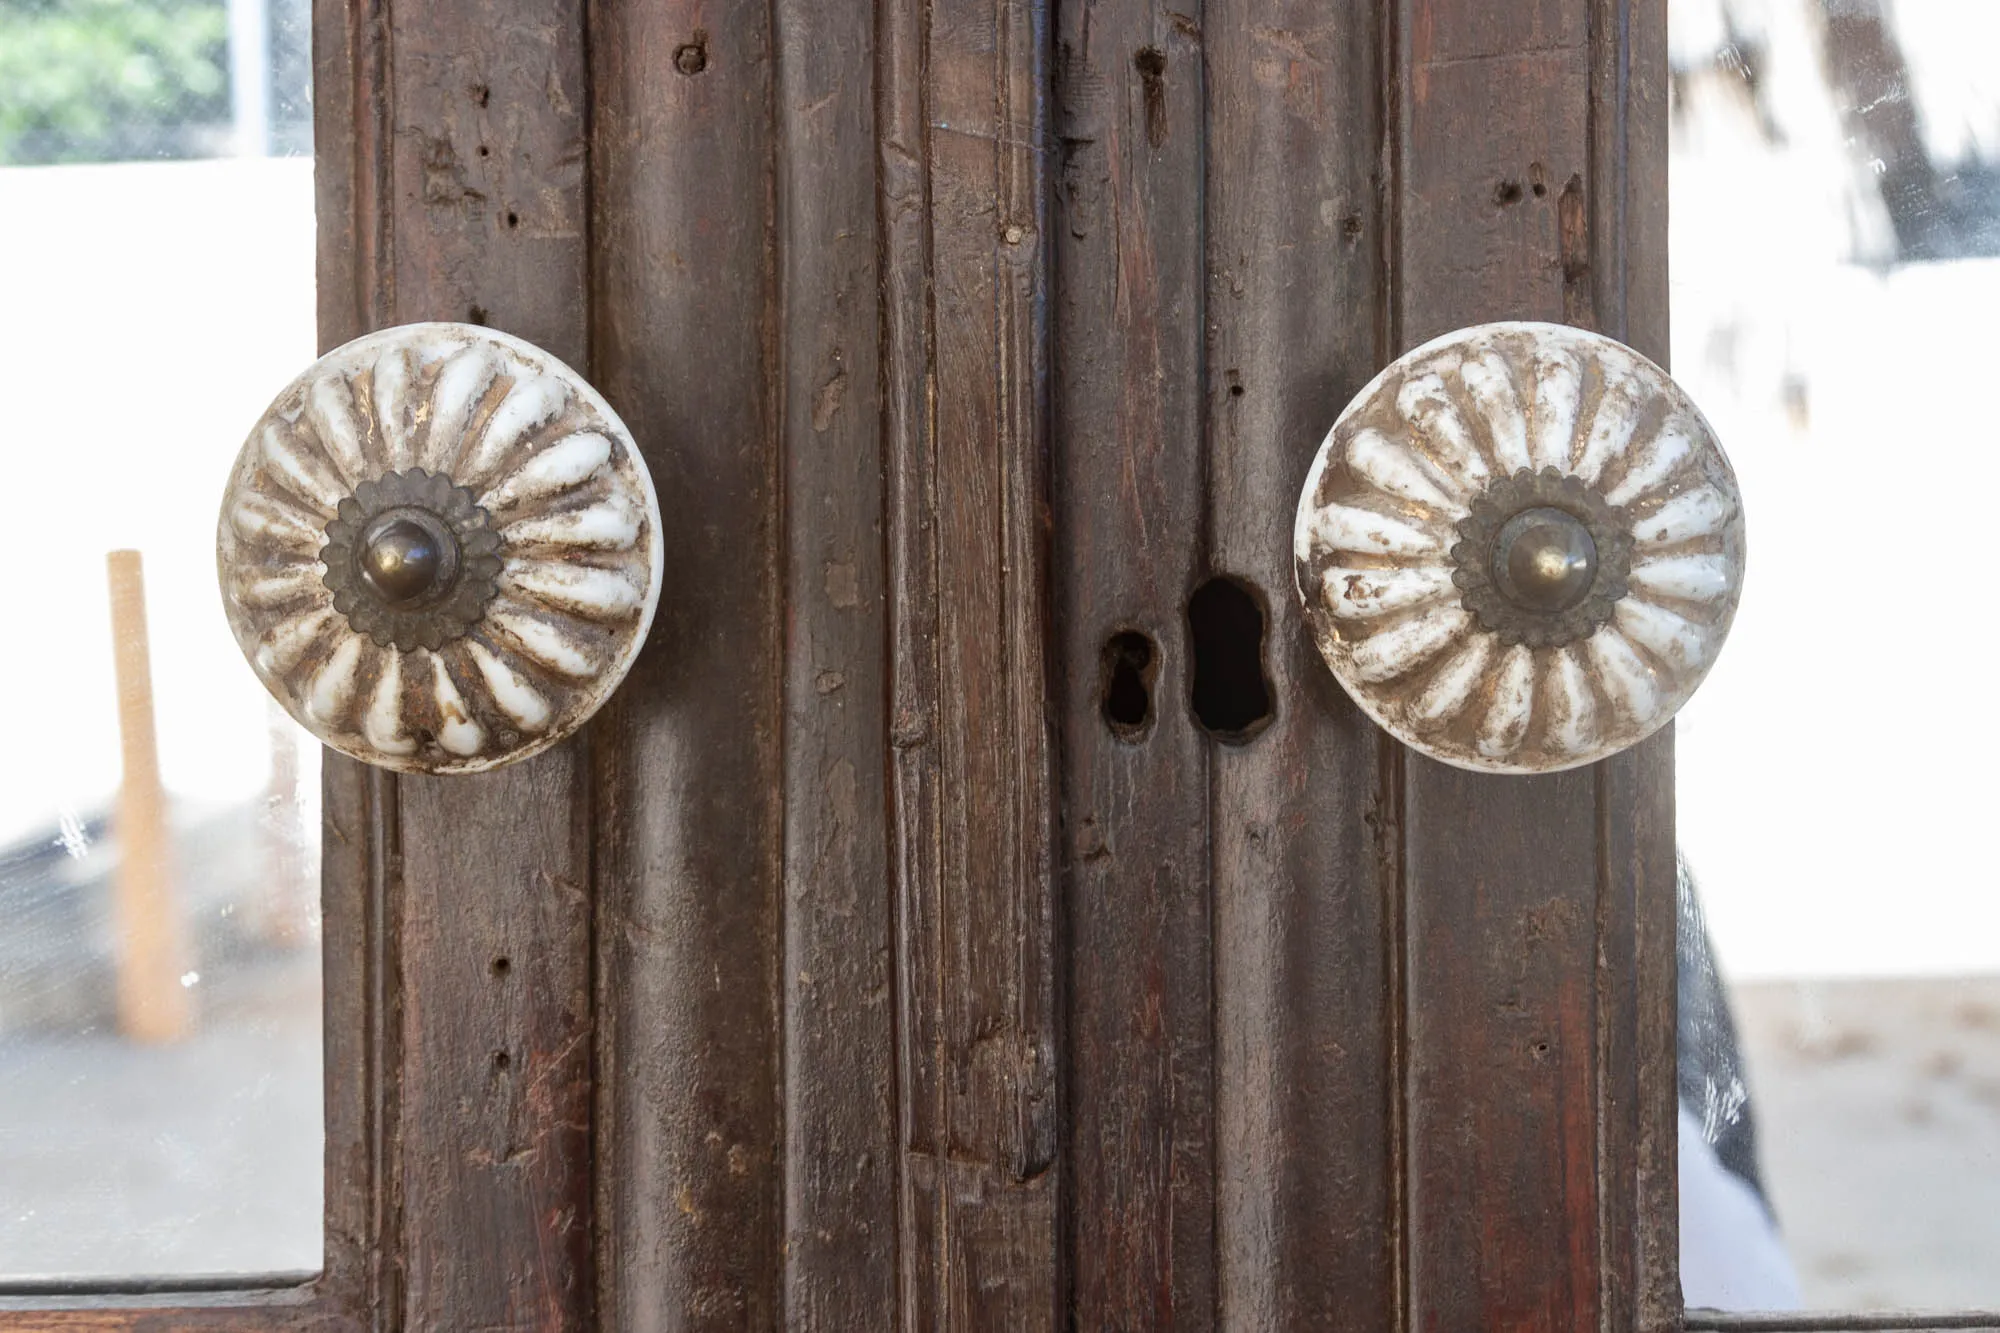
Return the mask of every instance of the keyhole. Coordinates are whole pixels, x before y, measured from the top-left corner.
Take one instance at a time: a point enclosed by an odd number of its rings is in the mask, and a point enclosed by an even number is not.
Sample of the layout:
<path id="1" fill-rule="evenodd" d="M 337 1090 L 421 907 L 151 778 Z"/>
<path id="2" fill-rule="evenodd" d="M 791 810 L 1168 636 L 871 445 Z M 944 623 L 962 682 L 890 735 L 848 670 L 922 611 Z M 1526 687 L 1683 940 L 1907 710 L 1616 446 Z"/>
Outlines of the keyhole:
<path id="1" fill-rule="evenodd" d="M 1142 632 L 1127 630 L 1115 634 L 1106 642 L 1102 655 L 1102 713 L 1108 727 L 1121 739 L 1137 739 L 1146 729 L 1152 718 L 1152 687 L 1157 671 L 1157 654 L 1151 640 Z"/>
<path id="2" fill-rule="evenodd" d="M 1202 584 L 1190 598 L 1187 611 L 1194 657 L 1192 704 L 1198 722 L 1221 742 L 1238 745 L 1252 739 L 1269 721 L 1273 711 L 1272 688 L 1263 663 L 1266 623 L 1260 600 L 1248 586 L 1233 578 L 1218 575 Z"/>

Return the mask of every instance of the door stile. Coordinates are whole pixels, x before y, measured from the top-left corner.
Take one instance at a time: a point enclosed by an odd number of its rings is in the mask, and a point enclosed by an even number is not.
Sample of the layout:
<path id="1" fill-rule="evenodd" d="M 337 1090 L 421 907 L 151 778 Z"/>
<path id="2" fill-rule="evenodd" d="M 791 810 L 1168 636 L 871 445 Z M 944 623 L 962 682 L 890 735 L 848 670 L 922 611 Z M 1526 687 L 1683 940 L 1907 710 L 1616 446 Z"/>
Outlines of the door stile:
<path id="1" fill-rule="evenodd" d="M 1672 741 L 1663 735 L 1594 769 L 1524 779 L 1476 776 L 1409 755 L 1402 784 L 1407 1058 L 1409 1321 L 1427 1326 L 1670 1327 L 1679 1318 L 1672 1240 Z M 1508 317 L 1569 321 L 1635 339 L 1654 356 L 1664 355 L 1664 168 L 1663 5 L 1556 0 L 1503 8 L 1460 0 L 1401 0 L 1396 17 L 1392 354 L 1461 324 Z"/>

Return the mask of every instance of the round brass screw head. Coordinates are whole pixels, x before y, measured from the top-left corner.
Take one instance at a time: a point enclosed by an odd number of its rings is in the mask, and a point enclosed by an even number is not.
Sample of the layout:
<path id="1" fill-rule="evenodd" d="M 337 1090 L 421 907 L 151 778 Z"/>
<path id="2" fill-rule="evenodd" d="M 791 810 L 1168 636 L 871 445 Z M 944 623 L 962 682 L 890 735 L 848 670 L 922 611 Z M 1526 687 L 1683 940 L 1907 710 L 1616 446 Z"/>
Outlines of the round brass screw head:
<path id="1" fill-rule="evenodd" d="M 1592 589 L 1598 567 L 1597 547 L 1584 523 L 1563 509 L 1543 506 L 1518 513 L 1504 524 L 1495 543 L 1492 575 L 1497 586 L 1510 601 L 1531 611 L 1558 613 L 1580 604 Z"/>
<path id="2" fill-rule="evenodd" d="M 394 518 L 366 537 L 360 561 L 363 576 L 374 590 L 390 603 L 403 604 L 421 599 L 436 589 L 447 562 L 442 536 L 410 518 Z"/>

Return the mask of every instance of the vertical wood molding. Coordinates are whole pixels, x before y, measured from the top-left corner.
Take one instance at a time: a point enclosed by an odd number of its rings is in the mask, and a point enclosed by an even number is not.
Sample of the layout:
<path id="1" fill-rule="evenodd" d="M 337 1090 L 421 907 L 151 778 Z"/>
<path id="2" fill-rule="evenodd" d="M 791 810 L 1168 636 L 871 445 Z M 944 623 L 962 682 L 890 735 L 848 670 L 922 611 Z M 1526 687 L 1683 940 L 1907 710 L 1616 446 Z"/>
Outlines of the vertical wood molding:
<path id="1" fill-rule="evenodd" d="M 1472 775 L 1410 755 L 1401 789 L 1407 1033 L 1409 1324 L 1427 1326 L 1670 1327 L 1678 1318 L 1673 1226 L 1672 1029 L 1673 883 L 1671 741 L 1664 736 L 1594 769 L 1531 779 Z M 1458 325 L 1502 318 L 1550 319 L 1603 328 L 1657 354 L 1664 332 L 1664 87 L 1664 6 L 1604 0 L 1541 0 L 1508 8 L 1461 0 L 1402 0 L 1397 6 L 1391 323 L 1394 354 Z"/>
<path id="2" fill-rule="evenodd" d="M 1030 0 L 886 0 L 878 12 L 881 202 L 884 236 L 893 829 L 896 884 L 903 1323 L 908 1327 L 1048 1328 L 1056 1323 L 1056 1057 L 1046 585 L 1047 332 L 1045 259 L 1046 9 Z"/>
<path id="3" fill-rule="evenodd" d="M 892 879 L 888 851 L 887 592 L 885 583 L 881 245 L 878 224 L 875 7 L 870 0 L 801 0 L 773 7 L 777 25 L 777 197 L 785 479 L 784 894 L 785 1327 L 804 1330 L 893 1329 L 897 1324 L 898 1189 Z"/>
<path id="4" fill-rule="evenodd" d="M 405 778 L 398 783 L 400 1069 L 397 1174 L 403 1323 L 411 1328 L 527 1325 L 583 1330 L 591 1321 L 592 888 L 586 746 L 580 740 L 501 771 L 467 778 Z M 384 323 L 438 319 L 482 322 L 526 338 L 575 366 L 586 364 L 588 245 L 584 167 L 587 130 L 584 22 L 580 4 L 440 0 L 388 20 L 384 214 L 390 245 L 373 258 L 390 276 Z"/>
<path id="5" fill-rule="evenodd" d="M 1203 453 L 1203 82 L 1198 20 L 1148 0 L 1085 0 L 1057 6 L 1054 130 L 1058 172 L 1051 223 L 1054 272 L 1053 473 L 1062 777 L 1064 948 L 1067 955 L 1065 1256 L 1069 1267 L 1068 1318 L 1076 1328 L 1210 1326 L 1214 1319 L 1215 1144 L 1207 741 L 1191 715 L 1187 598 L 1201 577 Z M 1120 735 L 1104 714 L 1109 640 L 1134 631 L 1150 642 L 1149 717 Z"/>
<path id="6" fill-rule="evenodd" d="M 1305 473 L 1325 430 L 1380 364 L 1376 314 L 1384 298 L 1379 255 L 1390 217 L 1381 183 L 1381 20 L 1373 4 L 1320 5 L 1307 0 L 1209 0 L 1204 25 L 1209 67 L 1207 497 L 1211 568 L 1250 580 L 1267 601 L 1267 661 L 1278 709 L 1269 729 L 1250 746 L 1216 748 L 1212 780 L 1221 1324 L 1229 1329 L 1380 1329 L 1396 1327 L 1394 1042 L 1389 915 L 1397 809 L 1383 798 L 1385 745 L 1325 669 L 1306 631 L 1294 583 L 1290 528 Z"/>
<path id="7" fill-rule="evenodd" d="M 591 732 L 597 752 L 598 993 L 604 1017 L 597 1044 L 599 1321 L 607 1328 L 768 1328 L 783 1319 L 783 923 L 785 642 L 778 294 L 775 261 L 772 6 L 736 0 L 670 6 L 594 0 L 590 8 L 593 376 L 636 437 L 661 493 L 668 571 L 648 649 Z"/>
<path id="8" fill-rule="evenodd" d="M 393 892 L 397 779 L 322 748 L 321 905 L 326 1141 L 327 1249 L 320 1287 L 330 1301 L 367 1317 L 367 1327 L 393 1327 L 400 1316 L 400 1235 L 393 1193 L 392 1132 L 398 1117 L 401 1013 L 394 980 L 399 966 Z M 314 0 L 313 29 L 317 314 L 319 350 L 326 352 L 384 323 L 386 276 L 375 271 L 383 227 L 376 207 L 387 162 L 382 154 L 387 32 L 378 4 Z"/>

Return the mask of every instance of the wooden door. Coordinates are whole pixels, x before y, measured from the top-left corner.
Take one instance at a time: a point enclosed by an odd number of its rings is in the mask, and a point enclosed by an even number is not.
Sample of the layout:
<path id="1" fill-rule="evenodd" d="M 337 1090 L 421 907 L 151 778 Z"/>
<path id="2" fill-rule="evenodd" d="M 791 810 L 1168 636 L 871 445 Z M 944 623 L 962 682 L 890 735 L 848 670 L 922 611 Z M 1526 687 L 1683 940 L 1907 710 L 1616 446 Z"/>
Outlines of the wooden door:
<path id="1" fill-rule="evenodd" d="M 1657 0 L 1062 0 L 696 0 L 320 0 L 316 40 L 322 342 L 418 319 L 474 321 L 526 337 L 588 374 L 632 427 L 662 494 L 668 577 L 647 654 L 585 734 L 520 766 L 468 779 L 397 778 L 330 757 L 327 789 L 328 1269 L 305 1288 L 137 1294 L 4 1327 L 511 1329 L 1657 1329 L 1675 1327 L 1672 746 L 1666 734 L 1595 768 L 1542 778 L 1476 777 L 1409 754 L 1362 719 L 1311 651 L 1292 586 L 1289 526 L 1310 455 L 1346 399 L 1398 352 L 1458 325 L 1510 317 L 1571 321 L 1665 358 L 1665 6 Z"/>

